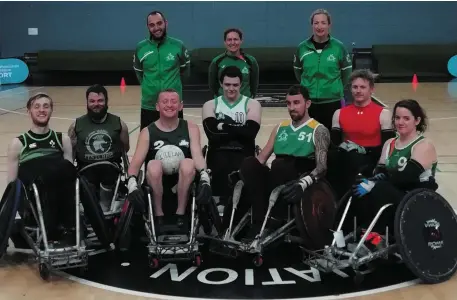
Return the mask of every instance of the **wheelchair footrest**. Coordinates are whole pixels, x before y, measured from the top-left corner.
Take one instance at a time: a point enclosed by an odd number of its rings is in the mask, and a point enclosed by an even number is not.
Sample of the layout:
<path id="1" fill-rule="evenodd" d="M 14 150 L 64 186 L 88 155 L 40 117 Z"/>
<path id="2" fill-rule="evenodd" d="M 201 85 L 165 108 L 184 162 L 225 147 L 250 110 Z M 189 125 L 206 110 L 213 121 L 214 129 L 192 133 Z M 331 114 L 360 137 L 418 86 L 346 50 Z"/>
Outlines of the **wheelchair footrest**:
<path id="1" fill-rule="evenodd" d="M 157 239 L 159 243 L 166 244 L 181 244 L 189 242 L 189 235 L 177 234 L 175 235 L 159 235 Z"/>

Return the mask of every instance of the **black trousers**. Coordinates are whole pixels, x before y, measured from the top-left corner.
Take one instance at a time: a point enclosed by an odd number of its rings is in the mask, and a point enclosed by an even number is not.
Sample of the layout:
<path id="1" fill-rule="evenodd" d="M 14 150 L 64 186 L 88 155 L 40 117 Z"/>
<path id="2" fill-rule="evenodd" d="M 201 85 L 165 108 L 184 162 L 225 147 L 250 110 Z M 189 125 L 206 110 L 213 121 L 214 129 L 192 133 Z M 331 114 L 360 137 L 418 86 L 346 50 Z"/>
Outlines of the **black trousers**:
<path id="1" fill-rule="evenodd" d="M 67 160 L 62 159 L 49 164 L 41 170 L 39 175 L 33 178 L 26 176 L 22 180 L 25 186 L 29 186 L 34 182 L 37 186 L 39 193 L 45 226 L 49 240 L 57 240 L 60 236 L 62 227 L 66 229 L 74 228 L 76 224 L 76 216 L 75 187 L 77 175 L 77 171 L 74 165 Z M 36 200 L 33 196 L 31 205 L 36 209 Z M 25 169 L 20 173 L 26 173 Z"/>
<path id="2" fill-rule="evenodd" d="M 247 156 L 247 153 L 241 151 L 219 150 L 213 150 L 209 149 L 207 153 L 207 159 L 206 159 L 208 168 L 211 170 L 211 178 L 212 176 L 211 184 L 213 196 L 220 196 L 222 201 L 232 195 L 232 190 L 228 183 L 228 176 L 231 172 L 239 170 L 245 158 L 249 156 L 254 156 L 254 152 Z"/>
<path id="3" fill-rule="evenodd" d="M 268 209 L 269 201 L 269 197 L 274 188 L 278 186 L 299 178 L 301 171 L 293 158 L 277 158 L 272 162 L 271 169 L 263 165 L 254 157 L 250 157 L 245 159 L 240 168 L 240 171 L 244 184 L 242 199 L 240 199 L 240 203 L 249 204 L 252 208 L 252 219 L 253 223 L 258 225 L 262 223 Z M 287 203 L 278 199 L 270 215 L 274 217 L 283 218 L 287 216 Z"/>
<path id="4" fill-rule="evenodd" d="M 329 182 L 336 193 L 339 200 L 349 190 L 355 182 L 356 177 L 359 173 L 366 177 L 370 177 L 373 176 L 373 171 L 376 166 L 378 158 L 373 157 L 372 155 L 364 154 L 360 154 L 354 151 L 352 152 L 346 152 L 336 148 L 329 150 L 327 163 L 328 165 L 326 177 Z"/>
<path id="5" fill-rule="evenodd" d="M 150 124 L 156 121 L 160 118 L 160 114 L 158 111 L 154 110 L 141 109 L 140 124 L 140 130 L 141 130 L 146 127 Z M 182 110 L 178 112 L 178 117 L 182 119 L 184 118 L 183 114 L 183 110 Z"/>
<path id="6" fill-rule="evenodd" d="M 313 118 L 322 124 L 330 130 L 331 130 L 332 126 L 332 122 L 333 114 L 334 114 L 336 110 L 340 109 L 342 107 L 341 102 L 342 101 L 336 101 L 334 102 L 322 104 L 318 104 L 312 103 L 308 110 L 309 116 Z"/>

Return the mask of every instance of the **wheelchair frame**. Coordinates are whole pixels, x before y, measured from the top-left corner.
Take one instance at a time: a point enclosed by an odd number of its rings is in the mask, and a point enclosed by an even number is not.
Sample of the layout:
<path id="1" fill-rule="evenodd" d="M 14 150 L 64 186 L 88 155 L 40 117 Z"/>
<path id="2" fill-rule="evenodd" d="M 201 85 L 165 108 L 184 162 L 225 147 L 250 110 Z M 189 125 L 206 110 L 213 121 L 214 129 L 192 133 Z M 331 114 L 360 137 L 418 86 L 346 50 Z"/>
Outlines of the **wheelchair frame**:
<path id="1" fill-rule="evenodd" d="M 263 252 L 270 244 L 284 237 L 284 241 L 288 243 L 302 243 L 303 241 L 301 237 L 292 235 L 289 233 L 296 228 L 295 223 L 295 219 L 291 218 L 291 206 L 288 207 L 288 216 L 286 224 L 264 236 L 265 227 L 270 217 L 271 210 L 274 206 L 284 185 L 279 186 L 274 189 L 270 195 L 268 209 L 260 231 L 256 236 L 253 241 L 247 243 L 245 242 L 235 240 L 235 236 L 247 225 L 250 220 L 251 212 L 252 208 L 248 210 L 236 226 L 232 232 L 234 214 L 235 214 L 241 195 L 244 184 L 243 180 L 239 180 L 235 186 L 232 200 L 233 204 L 229 225 L 229 226 L 225 233 L 222 237 L 205 236 L 205 238 L 212 240 L 223 248 L 219 250 L 213 249 L 213 252 L 227 256 L 236 257 L 241 253 L 254 254 L 253 264 L 258 267 L 263 264 Z"/>
<path id="2" fill-rule="evenodd" d="M 354 216 L 354 227 L 352 232 L 344 236 L 342 230 L 343 225 L 352 202 L 352 195 L 346 205 L 341 219 L 338 225 L 337 230 L 333 232 L 334 237 L 330 246 L 325 246 L 325 248 L 320 250 L 314 251 L 309 250 L 301 246 L 304 256 L 303 262 L 309 266 L 317 269 L 325 273 L 334 273 L 339 274 L 344 269 L 351 268 L 355 274 L 354 279 L 355 283 L 363 282 L 364 274 L 369 271 L 360 271 L 359 269 L 364 266 L 368 266 L 371 262 L 380 258 L 386 260 L 393 254 L 399 258 L 401 258 L 397 251 L 397 244 L 389 244 L 389 228 L 386 226 L 385 243 L 385 247 L 372 251 L 367 248 L 364 244 L 384 211 L 394 204 L 386 204 L 380 208 L 361 238 L 357 243 L 360 231 L 357 226 L 357 218 Z"/>
<path id="3" fill-rule="evenodd" d="M 151 268 L 157 268 L 161 261 L 192 261 L 195 266 L 200 266 L 202 261 L 201 254 L 199 248 L 199 243 L 197 240 L 197 235 L 199 226 L 199 222 L 195 197 L 196 186 L 195 182 L 191 184 L 190 190 L 191 199 L 191 226 L 189 234 L 166 234 L 159 236 L 157 235 L 154 220 L 152 193 L 152 189 L 148 186 L 144 189 L 146 189 L 148 205 L 147 217 L 143 216 L 145 223 L 145 229 L 149 239 L 148 247 L 148 254 L 149 264 Z M 188 241 L 184 243 L 165 243 L 161 237 L 176 238 L 181 239 L 184 237 L 188 239 Z"/>
<path id="4" fill-rule="evenodd" d="M 32 183 L 31 189 L 36 202 L 36 211 L 34 208 L 27 192 L 25 194 L 31 210 L 38 227 L 21 226 L 20 233 L 29 245 L 36 256 L 38 263 L 39 271 L 40 275 L 43 280 L 48 280 L 52 271 L 74 268 L 79 268 L 83 272 L 87 269 L 89 252 L 86 248 L 85 240 L 81 237 L 80 212 L 79 178 L 77 178 L 75 185 L 76 192 L 75 195 L 76 221 L 76 244 L 73 246 L 57 248 L 51 248 L 49 244 L 44 221 L 42 207 L 38 189 L 35 183 Z M 36 238 L 35 242 L 32 238 L 34 234 Z M 44 250 L 39 246 L 42 242 Z M 24 190 L 28 190 L 23 186 Z"/>

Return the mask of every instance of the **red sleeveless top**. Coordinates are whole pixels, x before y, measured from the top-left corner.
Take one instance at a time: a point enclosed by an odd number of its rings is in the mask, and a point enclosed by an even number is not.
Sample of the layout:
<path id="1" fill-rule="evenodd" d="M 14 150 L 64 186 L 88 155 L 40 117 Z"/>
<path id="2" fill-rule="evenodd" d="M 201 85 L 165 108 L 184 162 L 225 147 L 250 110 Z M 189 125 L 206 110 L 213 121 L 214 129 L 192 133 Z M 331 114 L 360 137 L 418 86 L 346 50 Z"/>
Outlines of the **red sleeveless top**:
<path id="1" fill-rule="evenodd" d="M 339 121 L 340 127 L 345 141 L 349 140 L 363 147 L 376 147 L 381 145 L 381 134 L 380 115 L 383 109 L 383 107 L 372 101 L 370 104 L 364 107 L 358 107 L 352 104 L 345 107 L 340 110 Z"/>

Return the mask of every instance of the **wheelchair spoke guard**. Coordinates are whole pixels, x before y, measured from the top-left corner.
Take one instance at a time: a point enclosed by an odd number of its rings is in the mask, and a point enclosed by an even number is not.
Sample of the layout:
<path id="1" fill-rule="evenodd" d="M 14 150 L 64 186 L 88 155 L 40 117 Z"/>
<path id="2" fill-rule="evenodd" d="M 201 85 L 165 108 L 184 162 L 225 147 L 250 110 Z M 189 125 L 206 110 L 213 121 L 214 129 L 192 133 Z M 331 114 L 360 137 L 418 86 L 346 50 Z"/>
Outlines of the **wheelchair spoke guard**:
<path id="1" fill-rule="evenodd" d="M 396 211 L 394 230 L 396 242 L 398 245 L 398 249 L 406 266 L 418 277 L 425 283 L 433 284 L 442 282 L 448 280 L 457 271 L 457 219 L 454 210 L 444 198 L 434 191 L 423 189 L 419 189 L 411 192 L 405 196 Z"/>
<path id="2" fill-rule="evenodd" d="M 9 183 L 4 193 L 0 202 L 0 257 L 6 252 L 6 248 L 12 231 L 17 212 L 19 208 L 22 197 L 22 184 L 20 180 L 16 180 L 13 182 Z"/>
<path id="3" fill-rule="evenodd" d="M 297 229 L 300 231 L 306 230 L 300 233 L 305 242 L 305 246 L 310 250 L 320 250 L 331 243 L 333 236 L 331 230 L 333 227 L 337 208 L 335 195 L 329 184 L 324 180 L 320 180 L 312 185 L 306 190 L 302 199 L 297 205 L 297 209 L 298 215 L 296 215 Z"/>

